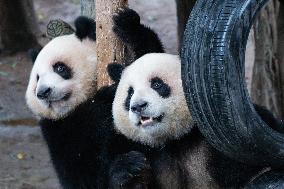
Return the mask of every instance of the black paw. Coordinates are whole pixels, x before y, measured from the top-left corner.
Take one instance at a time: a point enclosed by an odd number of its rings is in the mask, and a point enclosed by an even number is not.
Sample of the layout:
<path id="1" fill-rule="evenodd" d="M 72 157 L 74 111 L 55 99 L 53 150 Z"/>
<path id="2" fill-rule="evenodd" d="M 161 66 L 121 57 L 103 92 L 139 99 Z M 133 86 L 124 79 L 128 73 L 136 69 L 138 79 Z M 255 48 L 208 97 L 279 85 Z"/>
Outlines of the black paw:
<path id="1" fill-rule="evenodd" d="M 119 37 L 124 36 L 125 33 L 134 32 L 139 28 L 140 24 L 140 17 L 137 12 L 134 11 L 134 10 L 127 8 L 123 8 L 125 9 L 120 9 L 113 17 L 114 27 L 113 25 L 113 30 Z"/>
<path id="2" fill-rule="evenodd" d="M 113 189 L 119 189 L 123 188 L 126 189 L 135 188 L 139 188 L 143 189 L 147 188 L 147 183 L 149 183 L 151 178 L 151 173 L 150 166 L 147 161 L 145 156 L 141 152 L 132 151 L 131 152 L 124 154 L 118 156 L 114 161 L 111 166 L 110 171 L 110 188 Z"/>

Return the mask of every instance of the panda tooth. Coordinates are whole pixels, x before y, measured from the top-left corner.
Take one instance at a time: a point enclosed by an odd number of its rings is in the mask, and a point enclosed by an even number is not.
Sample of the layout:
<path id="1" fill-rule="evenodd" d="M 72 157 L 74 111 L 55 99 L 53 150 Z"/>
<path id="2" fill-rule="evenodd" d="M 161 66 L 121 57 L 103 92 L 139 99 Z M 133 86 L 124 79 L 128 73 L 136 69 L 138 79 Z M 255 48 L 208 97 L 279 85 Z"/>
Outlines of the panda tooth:
<path id="1" fill-rule="evenodd" d="M 154 122 L 153 121 L 153 118 L 151 117 L 147 118 L 149 119 L 143 120 L 141 117 L 141 124 L 144 125 L 150 123 Z"/>

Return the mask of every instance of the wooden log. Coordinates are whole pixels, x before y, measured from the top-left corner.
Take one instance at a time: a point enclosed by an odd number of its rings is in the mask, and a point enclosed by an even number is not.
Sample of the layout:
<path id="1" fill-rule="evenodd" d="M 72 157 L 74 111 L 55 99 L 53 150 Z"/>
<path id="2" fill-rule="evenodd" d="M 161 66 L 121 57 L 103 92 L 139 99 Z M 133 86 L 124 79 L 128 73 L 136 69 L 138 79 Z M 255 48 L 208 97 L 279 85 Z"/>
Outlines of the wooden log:
<path id="1" fill-rule="evenodd" d="M 128 0 L 96 0 L 96 13 L 97 30 L 96 28 L 97 38 L 96 45 L 98 60 L 97 71 L 98 69 L 98 76 L 97 78 L 98 88 L 105 85 L 110 85 L 111 81 L 106 71 L 106 68 L 109 63 L 116 62 L 121 63 L 124 55 L 124 47 L 121 41 L 118 40 L 112 30 L 113 25 L 112 18 L 113 14 L 120 8 L 124 7 L 128 5 Z"/>

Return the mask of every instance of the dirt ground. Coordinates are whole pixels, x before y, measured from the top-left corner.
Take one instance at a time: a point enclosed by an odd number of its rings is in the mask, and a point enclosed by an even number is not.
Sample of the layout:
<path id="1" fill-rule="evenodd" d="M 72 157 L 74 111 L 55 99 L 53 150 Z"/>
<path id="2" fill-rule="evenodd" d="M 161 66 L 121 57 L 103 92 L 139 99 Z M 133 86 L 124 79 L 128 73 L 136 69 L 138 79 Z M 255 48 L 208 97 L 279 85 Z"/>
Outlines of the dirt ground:
<path id="1" fill-rule="evenodd" d="M 12 56 L 0 56 L 0 155 L 0 189 L 56 189 L 60 188 L 50 162 L 46 146 L 42 138 L 36 119 L 26 106 L 24 96 L 32 64 L 28 57 L 26 51 Z M 133 0 L 129 0 L 130 6 L 139 12 L 142 18 L 142 22 L 148 25 L 158 33 L 162 40 L 167 52 L 177 54 L 176 11 L 175 0 L 153 0 L 149 1 Z M 41 30 L 44 34 L 47 22 L 51 19 L 60 18 L 70 23 L 80 14 L 80 7 L 79 0 L 34 0 L 36 10 Z M 247 67 L 248 72 L 251 72 L 252 67 L 249 63 Z M 249 51 L 247 54 L 252 55 L 254 51 Z M 249 81 L 252 74 L 247 74 Z M 249 61 L 253 61 L 250 55 Z"/>

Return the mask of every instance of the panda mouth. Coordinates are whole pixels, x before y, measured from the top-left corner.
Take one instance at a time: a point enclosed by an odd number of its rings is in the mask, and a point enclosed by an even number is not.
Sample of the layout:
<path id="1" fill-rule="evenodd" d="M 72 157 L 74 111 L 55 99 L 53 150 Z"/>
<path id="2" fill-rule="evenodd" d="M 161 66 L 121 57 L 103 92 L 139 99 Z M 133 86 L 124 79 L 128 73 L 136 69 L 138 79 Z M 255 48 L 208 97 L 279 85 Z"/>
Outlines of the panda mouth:
<path id="1" fill-rule="evenodd" d="M 164 114 L 159 115 L 161 116 L 155 117 L 151 117 L 141 116 L 139 121 L 138 126 L 145 127 L 152 126 L 156 123 L 157 123 L 161 122 L 164 116 Z"/>
<path id="2" fill-rule="evenodd" d="M 52 104 L 57 102 L 66 101 L 70 98 L 71 94 L 71 92 L 67 93 L 61 98 L 57 99 L 50 99 L 45 101 L 48 103 L 48 104 L 50 108 Z"/>

